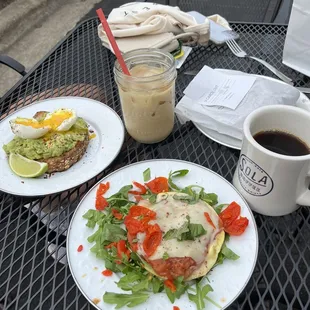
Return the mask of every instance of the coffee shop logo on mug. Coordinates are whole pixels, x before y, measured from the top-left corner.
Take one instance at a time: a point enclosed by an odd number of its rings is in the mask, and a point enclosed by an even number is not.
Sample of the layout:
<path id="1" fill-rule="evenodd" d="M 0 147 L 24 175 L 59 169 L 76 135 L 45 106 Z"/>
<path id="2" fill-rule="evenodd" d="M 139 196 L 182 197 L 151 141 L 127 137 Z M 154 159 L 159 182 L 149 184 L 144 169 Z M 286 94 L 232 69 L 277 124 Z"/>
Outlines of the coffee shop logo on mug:
<path id="1" fill-rule="evenodd" d="M 269 175 L 258 165 L 246 156 L 242 154 L 239 160 L 238 167 L 238 175 L 239 181 L 243 189 L 248 193 L 254 196 L 264 196 L 268 194 L 272 191 L 274 185 L 273 181 Z"/>

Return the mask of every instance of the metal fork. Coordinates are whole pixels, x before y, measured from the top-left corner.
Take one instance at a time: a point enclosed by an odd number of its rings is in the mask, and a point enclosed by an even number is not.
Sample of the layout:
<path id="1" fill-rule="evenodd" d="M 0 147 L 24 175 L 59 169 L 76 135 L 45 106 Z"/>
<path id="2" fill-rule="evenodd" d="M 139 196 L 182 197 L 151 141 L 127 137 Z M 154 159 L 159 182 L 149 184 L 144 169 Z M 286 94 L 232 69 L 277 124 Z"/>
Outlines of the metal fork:
<path id="1" fill-rule="evenodd" d="M 245 58 L 250 58 L 255 60 L 261 63 L 276 75 L 282 80 L 287 83 L 293 85 L 293 83 L 292 79 L 291 79 L 282 73 L 274 67 L 265 61 L 261 59 L 251 56 L 247 55 L 247 53 L 238 45 L 236 41 L 232 39 L 232 40 L 225 41 L 232 52 L 234 54 L 238 57 Z"/>

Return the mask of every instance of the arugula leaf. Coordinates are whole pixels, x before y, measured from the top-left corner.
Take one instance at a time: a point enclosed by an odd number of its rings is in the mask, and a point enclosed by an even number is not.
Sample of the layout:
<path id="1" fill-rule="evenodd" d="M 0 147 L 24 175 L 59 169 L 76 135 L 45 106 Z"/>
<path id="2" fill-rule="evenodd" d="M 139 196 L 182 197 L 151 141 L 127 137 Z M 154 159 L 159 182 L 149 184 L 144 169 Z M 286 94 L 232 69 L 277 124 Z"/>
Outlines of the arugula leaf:
<path id="1" fill-rule="evenodd" d="M 174 285 L 176 286 L 176 290 L 177 291 L 173 292 L 168 288 L 165 285 L 165 291 L 171 303 L 175 303 L 174 302 L 176 298 L 179 299 L 186 291 L 188 287 L 183 280 L 185 278 L 181 276 L 174 280 Z"/>
<path id="2" fill-rule="evenodd" d="M 143 173 L 144 182 L 146 182 L 150 180 L 151 178 L 151 173 L 150 168 L 147 168 Z"/>
<path id="3" fill-rule="evenodd" d="M 155 203 L 157 198 L 157 194 L 144 194 L 146 195 L 141 195 L 143 199 L 148 199 L 149 202 L 154 204 Z"/>
<path id="4" fill-rule="evenodd" d="M 154 276 L 151 281 L 152 289 L 153 293 L 155 294 L 161 292 L 163 289 L 163 283 L 160 279 L 155 276 Z"/>
<path id="5" fill-rule="evenodd" d="M 206 234 L 206 231 L 201 224 L 194 224 L 190 223 L 189 226 L 189 230 L 191 234 L 191 235 L 195 240 L 195 238 L 200 236 Z"/>
<path id="6" fill-rule="evenodd" d="M 195 193 L 194 194 L 193 196 L 187 195 L 187 196 L 176 194 L 173 195 L 173 199 L 183 201 L 188 203 L 189 204 L 193 204 L 197 203 L 197 202 L 199 199 L 199 194 Z"/>
<path id="7" fill-rule="evenodd" d="M 200 196 L 199 198 L 207 203 L 212 206 L 216 205 L 218 202 L 218 196 L 214 193 L 205 193 L 203 190 L 201 193 L 200 191 Z"/>
<path id="8" fill-rule="evenodd" d="M 227 259 L 232 260 L 236 260 L 240 258 L 240 256 L 239 256 L 230 249 L 227 247 L 226 242 L 228 242 L 230 237 L 229 236 L 227 233 L 225 236 L 225 240 L 223 244 L 220 252 L 218 255 L 217 261 L 216 262 L 214 266 L 214 267 L 218 265 L 223 264 L 224 260 Z"/>
<path id="9" fill-rule="evenodd" d="M 167 260 L 169 257 L 168 253 L 166 252 L 164 252 L 163 257 L 162 256 L 163 260 Z"/>
<path id="10" fill-rule="evenodd" d="M 90 228 L 94 228 L 97 222 L 104 219 L 106 216 L 105 214 L 97 210 L 90 209 L 83 215 L 83 219 L 84 218 L 88 220 L 86 224 L 86 226 Z"/>
<path id="11" fill-rule="evenodd" d="M 142 289 L 146 289 L 148 288 L 148 280 L 144 275 L 140 273 L 135 271 L 130 271 L 132 272 L 129 272 L 124 276 L 117 282 L 117 286 L 122 289 L 128 291 L 128 290 L 137 291 L 141 290 Z M 144 280 L 147 280 L 147 286 L 145 287 L 144 288 L 145 285 Z M 139 289 L 140 287 L 139 286 L 142 281 L 143 283 L 141 289 Z"/>
<path id="12" fill-rule="evenodd" d="M 187 220 L 180 228 L 176 229 L 171 229 L 165 233 L 164 237 L 163 238 L 164 240 L 177 239 L 178 241 L 191 240 L 195 240 L 195 238 L 205 234 L 207 232 L 206 231 L 201 224 L 194 224 L 190 223 L 190 219 L 189 216 L 186 216 Z"/>
<path id="13" fill-rule="evenodd" d="M 196 285 L 196 295 L 189 293 L 188 294 L 189 299 L 195 303 L 197 307 L 197 310 L 201 310 L 205 309 L 205 303 L 204 299 L 206 299 L 208 293 L 213 291 L 212 287 L 208 284 L 207 284 L 202 288 L 200 287 L 198 283 Z"/>
<path id="14" fill-rule="evenodd" d="M 189 170 L 185 169 L 183 170 L 179 170 L 172 172 L 169 173 L 168 182 L 170 188 L 175 190 L 179 190 L 179 187 L 175 184 L 173 183 L 172 178 L 175 177 L 182 177 L 188 174 Z"/>
<path id="15" fill-rule="evenodd" d="M 165 233 L 164 237 L 162 238 L 165 240 L 176 239 L 181 241 L 182 239 L 181 237 L 183 233 L 189 232 L 188 223 L 189 222 L 185 222 L 180 228 L 176 229 L 171 229 Z"/>
<path id="16" fill-rule="evenodd" d="M 120 294 L 108 292 L 106 292 L 103 296 L 103 301 L 109 304 L 116 304 L 115 310 L 116 309 L 118 309 L 124 306 L 127 306 L 131 308 L 143 303 L 149 298 L 149 294 L 138 292 L 130 294 Z"/>
<path id="17" fill-rule="evenodd" d="M 121 240 L 125 240 L 127 239 L 126 235 L 126 231 L 116 224 L 105 224 L 102 230 L 101 235 L 102 233 L 101 237 L 105 240 L 112 242 L 117 242 Z"/>
<path id="18" fill-rule="evenodd" d="M 122 198 L 128 200 L 128 192 L 134 187 L 131 185 L 126 185 L 122 187 L 119 191 L 108 198 L 107 200 L 110 201 L 116 198 Z"/>
<path id="19" fill-rule="evenodd" d="M 227 204 L 221 204 L 219 205 L 214 207 L 215 212 L 218 214 L 220 214 L 223 208 L 229 205 Z"/>

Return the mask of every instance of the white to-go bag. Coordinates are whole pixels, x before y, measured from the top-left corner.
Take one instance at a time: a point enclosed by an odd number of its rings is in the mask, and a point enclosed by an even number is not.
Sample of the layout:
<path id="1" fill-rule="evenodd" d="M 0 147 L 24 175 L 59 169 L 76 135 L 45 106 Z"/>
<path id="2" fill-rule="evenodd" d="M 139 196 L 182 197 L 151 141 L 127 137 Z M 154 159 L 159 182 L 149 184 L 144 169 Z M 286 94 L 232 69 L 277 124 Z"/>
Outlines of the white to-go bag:
<path id="1" fill-rule="evenodd" d="M 283 54 L 283 63 L 288 66 L 310 77 L 310 0 L 294 0 L 289 23 L 286 38 Z"/>

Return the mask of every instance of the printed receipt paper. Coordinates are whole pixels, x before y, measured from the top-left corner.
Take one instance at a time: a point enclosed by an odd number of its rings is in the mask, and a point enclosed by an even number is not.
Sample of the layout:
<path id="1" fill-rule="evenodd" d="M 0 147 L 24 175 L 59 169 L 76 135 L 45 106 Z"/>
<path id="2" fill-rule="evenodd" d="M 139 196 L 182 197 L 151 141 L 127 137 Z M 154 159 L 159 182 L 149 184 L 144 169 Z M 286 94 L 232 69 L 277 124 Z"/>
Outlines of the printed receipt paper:
<path id="1" fill-rule="evenodd" d="M 251 76 L 231 75 L 227 75 L 212 69 L 212 68 L 205 66 L 203 68 L 195 77 L 185 90 L 184 94 L 196 103 L 207 106 L 219 106 L 228 108 L 234 110 L 236 109 L 253 85 L 257 77 Z"/>

